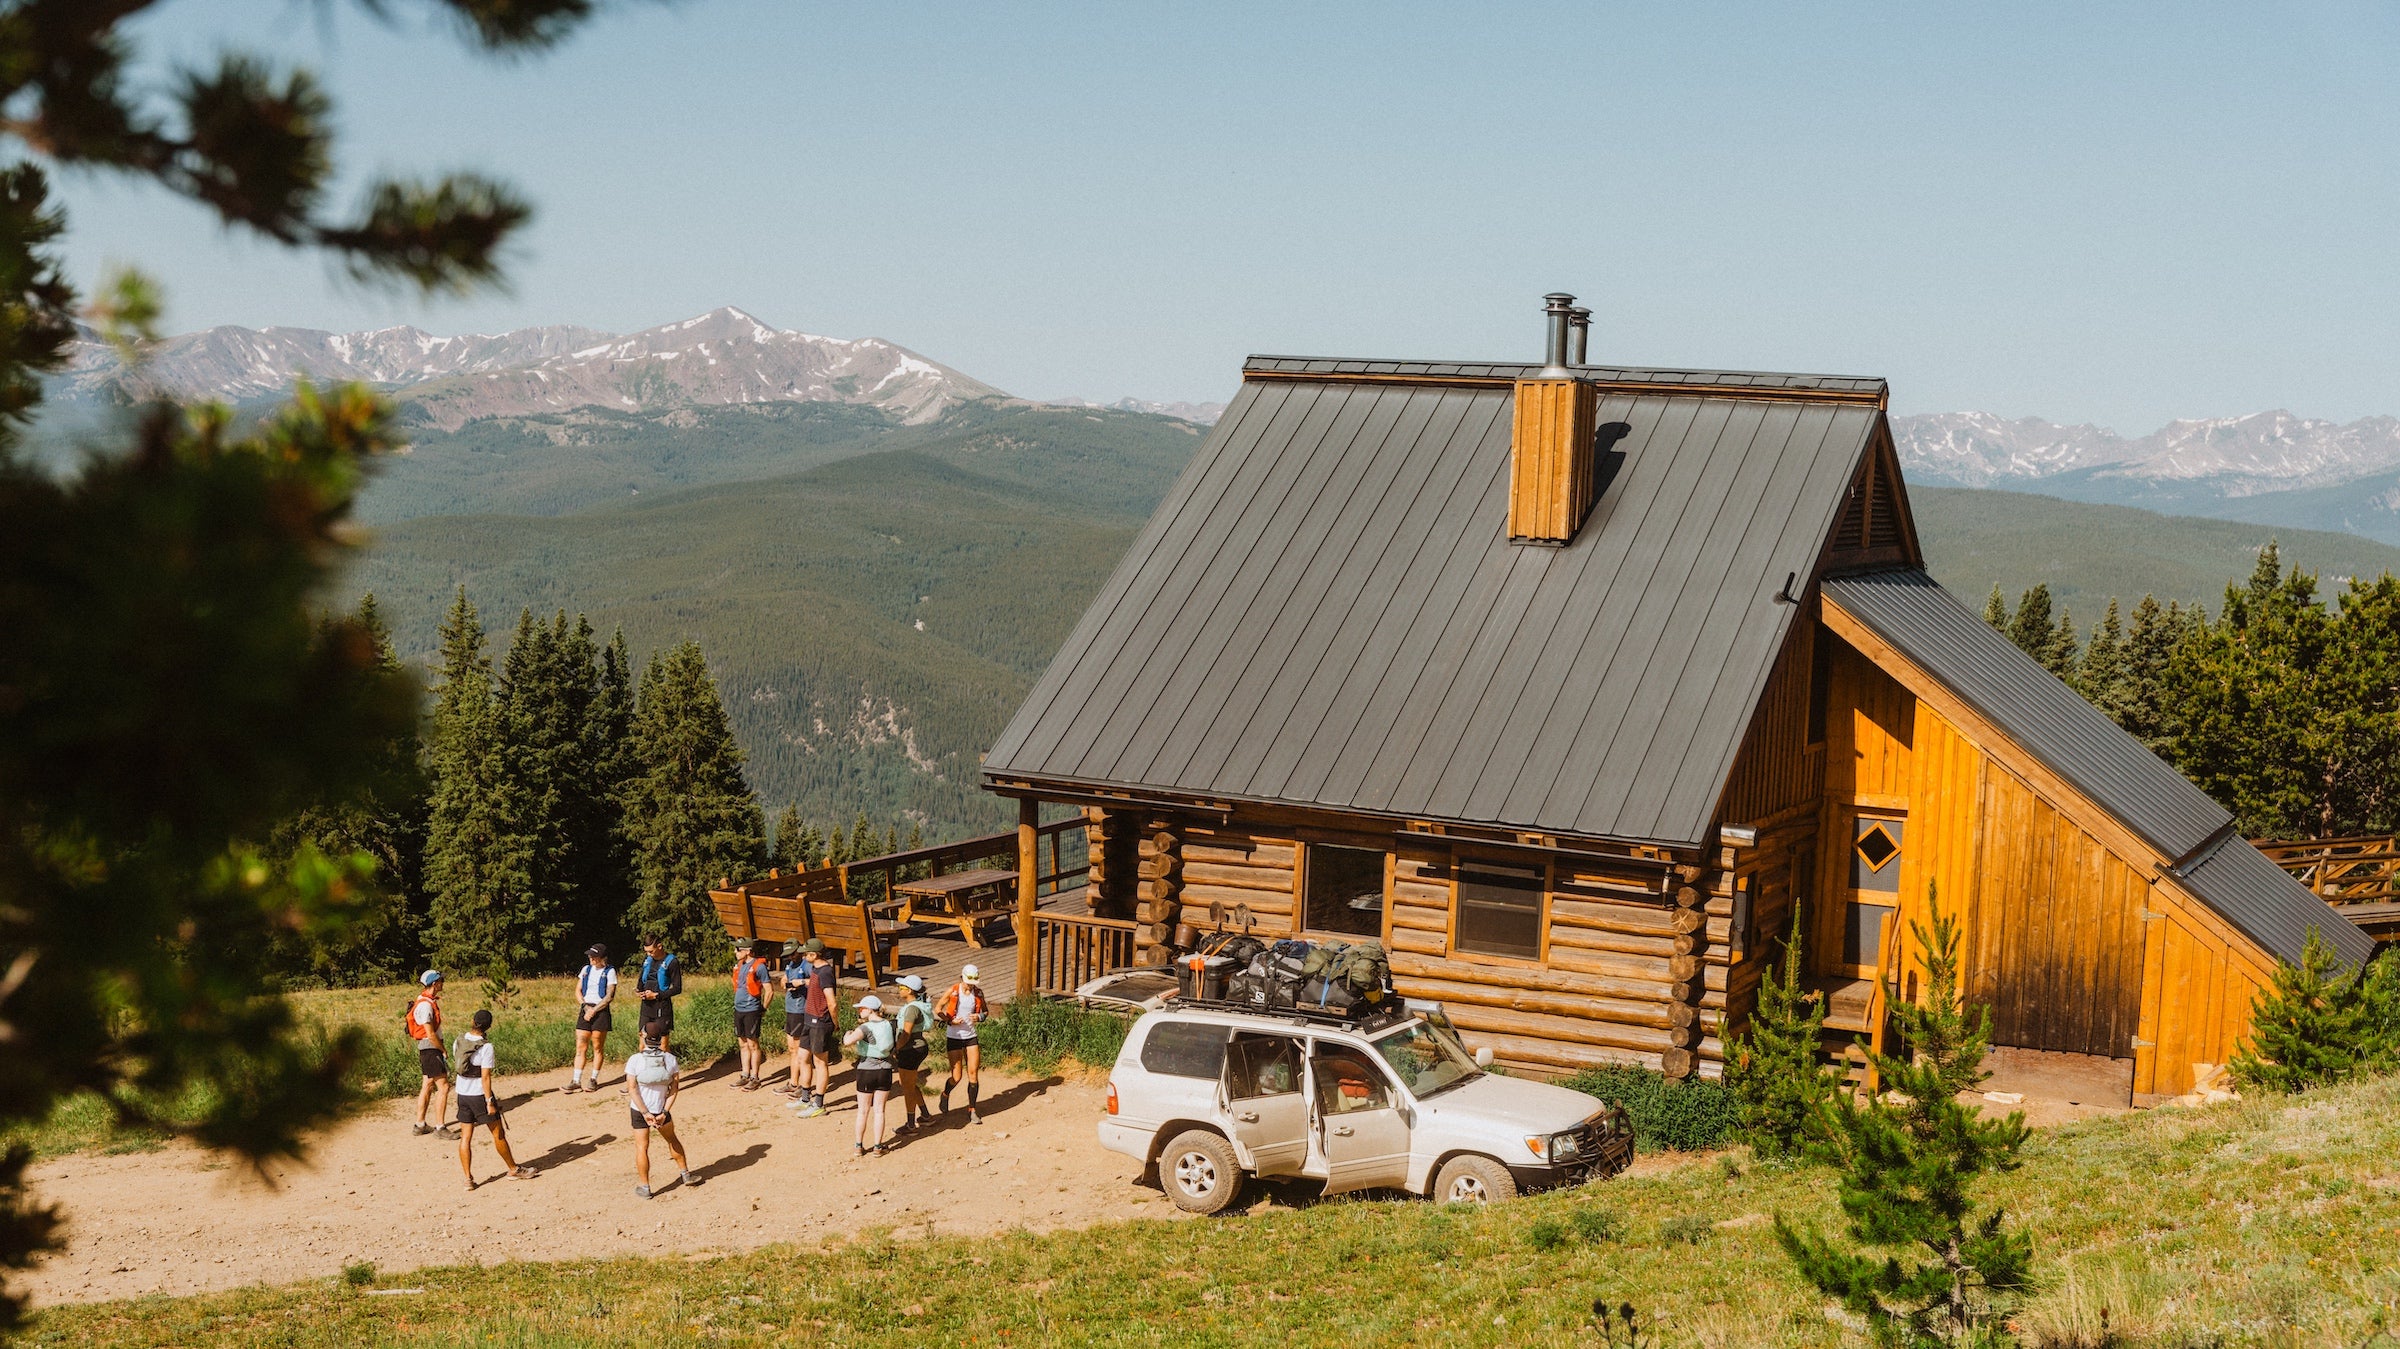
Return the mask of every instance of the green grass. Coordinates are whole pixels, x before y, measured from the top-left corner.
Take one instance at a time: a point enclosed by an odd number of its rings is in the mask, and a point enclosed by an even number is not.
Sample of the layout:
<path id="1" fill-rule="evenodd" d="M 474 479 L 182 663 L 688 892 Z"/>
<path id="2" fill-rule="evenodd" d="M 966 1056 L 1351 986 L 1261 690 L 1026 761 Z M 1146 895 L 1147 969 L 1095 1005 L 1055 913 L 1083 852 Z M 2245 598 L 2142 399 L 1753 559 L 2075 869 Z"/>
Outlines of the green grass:
<path id="1" fill-rule="evenodd" d="M 377 1277 L 377 1286 L 423 1288 L 423 1294 L 371 1298 L 334 1276 L 282 1287 L 59 1309 L 38 1321 L 30 1342 L 61 1345 L 655 1345 L 692 1341 L 952 1344 L 1229 1345 L 1291 1341 L 1370 1344 L 1555 1345 L 1593 1342 L 1581 1328 L 1594 1298 L 1632 1302 L 1670 1345 L 1828 1347 L 1851 1342 L 1795 1279 L 1772 1237 L 1770 1215 L 1823 1224 L 1836 1218 L 1829 1172 L 1775 1165 L 1730 1169 L 1700 1161 L 1476 1212 L 1413 1202 L 1332 1202 L 1217 1221 L 1119 1223 L 1081 1231 L 931 1241 L 879 1230 L 802 1253 L 781 1245 L 738 1256 L 435 1269 Z M 2025 1344 L 2093 1344 L 2103 1307 L 2122 1344 L 2148 1346 L 2352 1346 L 2371 1343 L 2400 1299 L 2400 1196 L 2389 1161 L 2400 1149 L 2400 1083 L 2380 1080 L 2303 1096 L 2094 1120 L 2037 1134 L 2022 1171 L 1989 1187 L 2036 1237 L 2041 1289 L 2016 1316 Z"/>

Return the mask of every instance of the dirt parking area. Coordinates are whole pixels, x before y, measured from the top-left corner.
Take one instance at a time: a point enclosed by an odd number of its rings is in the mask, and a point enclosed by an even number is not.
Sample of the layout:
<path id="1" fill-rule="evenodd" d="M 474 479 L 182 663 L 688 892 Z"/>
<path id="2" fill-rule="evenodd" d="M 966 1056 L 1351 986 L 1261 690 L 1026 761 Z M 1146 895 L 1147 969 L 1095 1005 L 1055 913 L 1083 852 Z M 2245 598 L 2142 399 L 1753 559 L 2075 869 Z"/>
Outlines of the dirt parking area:
<path id="1" fill-rule="evenodd" d="M 977 1235 L 1014 1228 L 1051 1229 L 1174 1211 L 1158 1190 L 1137 1186 L 1137 1164 L 1100 1148 L 1093 1133 L 1106 1090 L 1098 1078 L 1021 1079 L 986 1073 L 980 1125 L 967 1126 L 963 1108 L 882 1157 L 856 1158 L 847 1072 L 838 1076 L 833 1113 L 798 1120 L 774 1091 L 738 1091 L 730 1059 L 685 1086 L 674 1113 L 702 1186 L 681 1187 L 662 1142 L 652 1142 L 654 1199 L 637 1198 L 630 1124 L 615 1065 L 600 1094 L 564 1094 L 565 1070 L 502 1081 L 508 1133 L 518 1160 L 541 1170 L 533 1181 L 508 1181 L 479 1129 L 475 1152 L 479 1189 L 465 1190 L 453 1139 L 410 1134 L 414 1099 L 384 1104 L 319 1140 L 306 1164 L 272 1164 L 263 1178 L 182 1145 L 123 1155 L 78 1154 L 32 1168 L 35 1193 L 66 1208 L 68 1248 L 26 1279 L 37 1304 L 204 1291 L 338 1274 L 347 1263 L 367 1260 L 387 1275 L 432 1265 L 724 1251 L 880 1229 Z"/>

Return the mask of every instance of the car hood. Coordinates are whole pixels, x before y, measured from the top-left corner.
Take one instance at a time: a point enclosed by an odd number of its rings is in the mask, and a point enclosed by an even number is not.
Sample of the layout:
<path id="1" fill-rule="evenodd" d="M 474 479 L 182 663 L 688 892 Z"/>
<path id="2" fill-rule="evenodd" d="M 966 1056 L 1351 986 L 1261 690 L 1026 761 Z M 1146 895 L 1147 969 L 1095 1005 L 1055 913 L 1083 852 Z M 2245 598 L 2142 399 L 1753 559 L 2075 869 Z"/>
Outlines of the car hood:
<path id="1" fill-rule="evenodd" d="M 1574 1127 L 1603 1107 L 1602 1102 L 1586 1094 L 1547 1083 L 1487 1073 L 1477 1079 L 1438 1094 L 1421 1104 L 1426 1111 L 1446 1115 L 1464 1115 L 1510 1123 L 1511 1129 L 1529 1134 L 1560 1132 Z"/>

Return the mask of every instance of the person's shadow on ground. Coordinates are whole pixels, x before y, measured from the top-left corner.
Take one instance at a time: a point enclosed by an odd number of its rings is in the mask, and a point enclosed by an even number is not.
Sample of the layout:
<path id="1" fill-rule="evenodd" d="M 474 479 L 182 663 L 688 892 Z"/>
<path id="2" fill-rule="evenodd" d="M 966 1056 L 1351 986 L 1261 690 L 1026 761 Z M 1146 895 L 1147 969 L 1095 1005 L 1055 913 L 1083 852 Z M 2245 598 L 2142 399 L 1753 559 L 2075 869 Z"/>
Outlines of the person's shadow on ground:
<path id="1" fill-rule="evenodd" d="M 975 1110 L 987 1120 L 1064 1083 L 1063 1076 L 1053 1074 L 1043 1078 L 1024 1081 L 981 1099 Z M 962 1082 L 952 1095 L 953 1108 L 950 1112 L 934 1114 L 931 1132 L 942 1132 L 969 1127 Z M 925 1086 L 924 1095 L 937 1111 L 942 1079 L 936 1078 Z"/>
<path id="2" fill-rule="evenodd" d="M 720 1158 L 701 1167 L 695 1168 L 692 1174 L 699 1180 L 710 1180 L 754 1166 L 764 1159 L 772 1145 L 764 1142 L 753 1144 L 741 1152 Z"/>
<path id="3" fill-rule="evenodd" d="M 592 1137 L 569 1140 L 552 1146 L 545 1154 L 530 1159 L 525 1163 L 546 1171 L 592 1155 L 607 1145 L 616 1141 L 616 1136 L 607 1132 Z"/>

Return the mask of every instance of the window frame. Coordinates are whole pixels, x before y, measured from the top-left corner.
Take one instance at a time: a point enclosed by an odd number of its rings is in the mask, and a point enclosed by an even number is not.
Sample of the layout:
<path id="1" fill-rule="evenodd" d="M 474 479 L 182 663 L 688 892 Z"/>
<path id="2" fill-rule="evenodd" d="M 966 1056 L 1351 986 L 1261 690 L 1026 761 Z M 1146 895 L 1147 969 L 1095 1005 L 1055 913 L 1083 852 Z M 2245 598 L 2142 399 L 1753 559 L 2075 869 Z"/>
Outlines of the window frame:
<path id="1" fill-rule="evenodd" d="M 1304 939 L 1355 943 L 1373 939 L 1390 948 L 1397 853 L 1390 839 L 1373 836 L 1362 838 L 1311 833 L 1297 838 L 1292 880 L 1291 935 Z M 1376 934 L 1353 933 L 1308 927 L 1308 875 L 1311 856 L 1317 847 L 1331 847 L 1382 855 L 1381 908 Z"/>
<path id="2" fill-rule="evenodd" d="M 1454 851 L 1449 864 L 1450 880 L 1449 928 L 1445 944 L 1448 957 L 1465 961 L 1517 968 L 1547 968 L 1550 946 L 1550 912 L 1556 889 L 1556 859 L 1544 857 L 1531 858 L 1504 852 Z M 1538 873 L 1538 897 L 1535 908 L 1536 954 L 1532 957 L 1464 948 L 1459 942 L 1464 903 L 1460 891 L 1464 871 L 1477 867 L 1529 869 Z"/>

